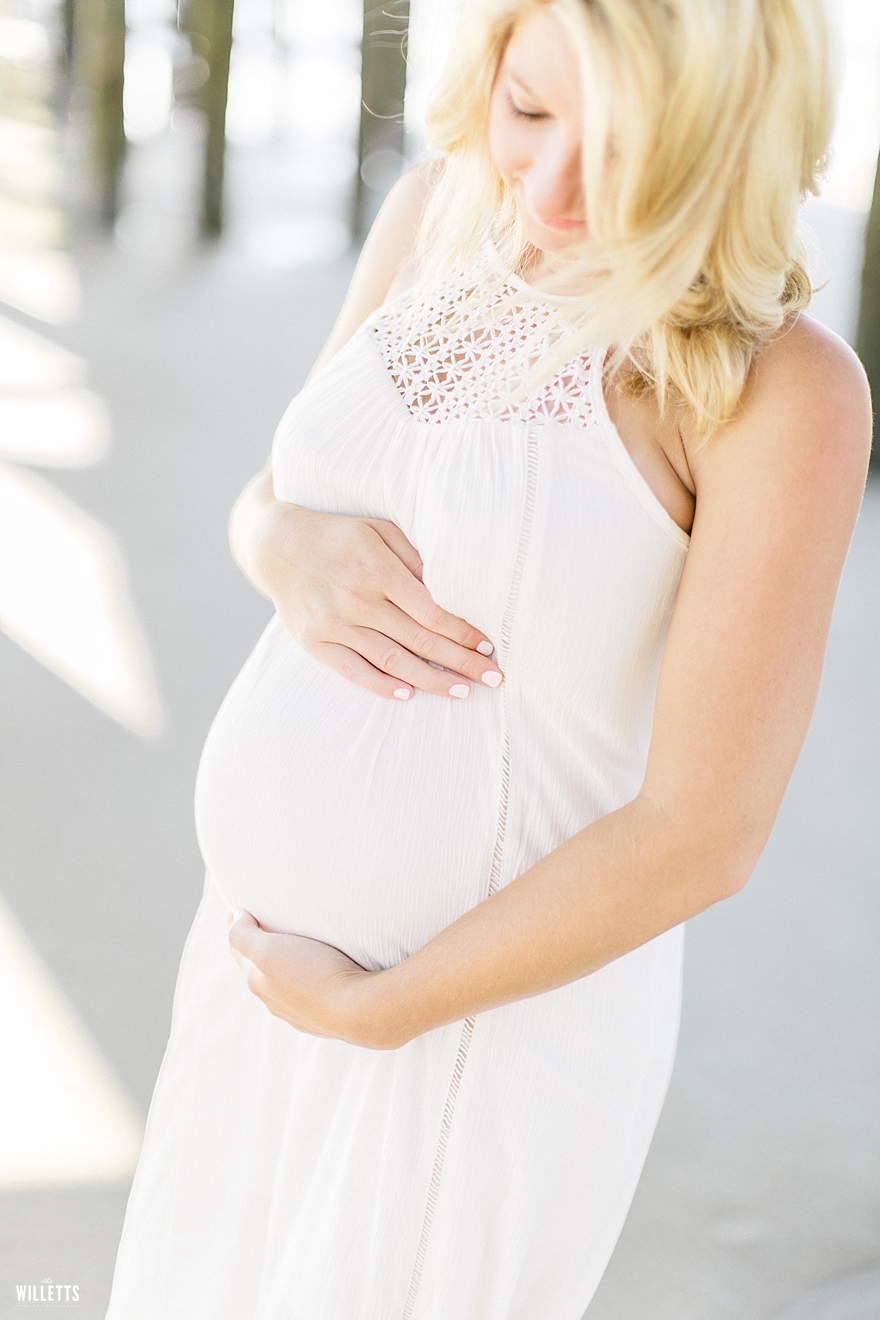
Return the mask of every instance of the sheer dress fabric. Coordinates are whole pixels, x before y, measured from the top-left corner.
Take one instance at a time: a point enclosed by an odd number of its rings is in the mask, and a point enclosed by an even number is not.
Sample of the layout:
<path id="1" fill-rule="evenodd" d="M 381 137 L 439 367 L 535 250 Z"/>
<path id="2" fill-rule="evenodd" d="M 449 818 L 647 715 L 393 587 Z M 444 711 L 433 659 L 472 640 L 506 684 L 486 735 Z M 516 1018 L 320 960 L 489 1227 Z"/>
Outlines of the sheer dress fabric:
<path id="1" fill-rule="evenodd" d="M 431 595 L 492 637 L 506 682 L 496 691 L 476 684 L 464 702 L 417 692 L 407 703 L 375 697 L 310 657 L 273 617 L 219 709 L 205 746 L 196 786 L 196 823 L 207 870 L 203 894 L 182 955 L 171 1026 L 125 1220 L 107 1320 L 582 1320 L 626 1217 L 667 1088 L 678 1029 L 683 931 L 677 927 L 581 981 L 426 1033 L 397 1050 L 376 1051 L 302 1033 L 272 1015 L 248 989 L 226 943 L 225 912 L 242 905 L 268 928 L 323 939 L 374 971 L 395 964 L 590 822 L 632 800 L 643 777 L 659 665 L 688 542 L 636 470 L 606 413 L 601 384 L 602 349 L 581 355 L 524 401 L 506 403 L 516 370 L 564 333 L 569 308 L 511 276 L 501 279 L 485 253 L 424 303 L 407 294 L 378 310 L 290 404 L 276 431 L 272 466 L 277 496 L 317 510 L 392 520 L 419 550 Z"/>

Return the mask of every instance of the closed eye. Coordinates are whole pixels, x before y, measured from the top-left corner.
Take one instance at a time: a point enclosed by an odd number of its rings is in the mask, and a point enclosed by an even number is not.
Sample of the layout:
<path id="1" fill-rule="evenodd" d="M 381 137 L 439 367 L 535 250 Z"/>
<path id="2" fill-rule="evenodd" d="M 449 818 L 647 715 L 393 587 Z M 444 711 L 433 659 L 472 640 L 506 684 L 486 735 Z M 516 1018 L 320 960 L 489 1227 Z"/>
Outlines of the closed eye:
<path id="1" fill-rule="evenodd" d="M 540 120 L 546 117 L 545 113 L 535 112 L 526 112 L 516 105 L 508 90 L 505 94 L 508 107 L 511 112 L 515 117 L 527 120 Z"/>

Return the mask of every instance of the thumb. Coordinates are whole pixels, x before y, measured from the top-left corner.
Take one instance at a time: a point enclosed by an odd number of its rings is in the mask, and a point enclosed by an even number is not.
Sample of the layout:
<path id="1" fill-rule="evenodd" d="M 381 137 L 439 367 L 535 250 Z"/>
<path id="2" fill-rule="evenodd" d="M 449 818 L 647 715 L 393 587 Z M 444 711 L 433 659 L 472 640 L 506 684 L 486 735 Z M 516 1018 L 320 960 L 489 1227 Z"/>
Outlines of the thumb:
<path id="1" fill-rule="evenodd" d="M 241 908 L 227 914 L 227 933 L 230 944 L 244 955 L 249 956 L 250 951 L 256 951 L 259 947 L 264 932 L 253 915 Z"/>

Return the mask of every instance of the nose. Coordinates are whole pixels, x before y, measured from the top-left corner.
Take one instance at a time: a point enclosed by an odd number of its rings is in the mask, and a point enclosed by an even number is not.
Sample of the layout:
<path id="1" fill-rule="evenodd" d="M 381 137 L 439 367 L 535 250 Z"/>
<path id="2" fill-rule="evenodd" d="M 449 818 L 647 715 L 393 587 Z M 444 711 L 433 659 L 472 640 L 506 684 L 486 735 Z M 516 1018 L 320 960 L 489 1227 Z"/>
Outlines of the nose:
<path id="1" fill-rule="evenodd" d="M 560 218 L 583 219 L 584 209 L 581 152 L 580 143 L 568 141 L 554 134 L 555 139 L 542 144 L 544 149 L 537 152 L 523 180 L 524 189 L 530 209 L 540 219 Z"/>

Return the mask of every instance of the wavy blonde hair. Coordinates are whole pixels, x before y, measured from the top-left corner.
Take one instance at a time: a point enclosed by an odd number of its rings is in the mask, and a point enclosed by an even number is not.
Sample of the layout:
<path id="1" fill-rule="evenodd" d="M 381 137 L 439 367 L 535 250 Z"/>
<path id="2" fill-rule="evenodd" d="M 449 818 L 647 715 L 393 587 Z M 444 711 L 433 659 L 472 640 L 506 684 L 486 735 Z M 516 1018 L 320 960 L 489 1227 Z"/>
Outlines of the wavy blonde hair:
<path id="1" fill-rule="evenodd" d="M 424 289 L 474 254 L 489 235 L 508 270 L 525 269 L 535 254 L 525 237 L 513 199 L 488 151 L 489 104 L 498 66 L 516 22 L 537 8 L 551 9 L 566 24 L 581 65 L 584 94 L 583 167 L 587 241 L 581 269 L 592 275 L 592 292 L 579 303 L 574 327 L 539 366 L 542 379 L 576 352 L 600 343 L 615 346 L 621 388 L 630 393 L 654 392 L 662 411 L 669 403 L 689 409 L 696 435 L 704 437 L 735 414 L 754 356 L 790 315 L 807 307 L 812 290 L 797 224 L 798 206 L 807 192 L 816 192 L 826 161 L 834 108 L 834 71 L 824 0 L 465 0 L 458 30 L 429 114 L 429 141 L 446 159 L 429 199 L 419 237 Z M 517 394 L 524 393 L 537 379 L 534 370 Z"/>

